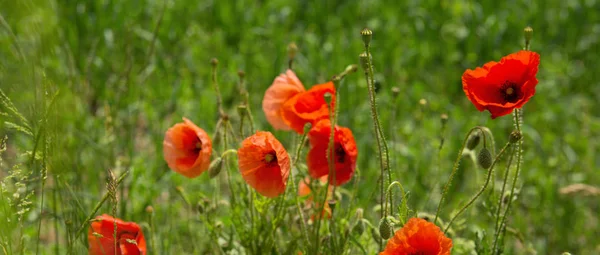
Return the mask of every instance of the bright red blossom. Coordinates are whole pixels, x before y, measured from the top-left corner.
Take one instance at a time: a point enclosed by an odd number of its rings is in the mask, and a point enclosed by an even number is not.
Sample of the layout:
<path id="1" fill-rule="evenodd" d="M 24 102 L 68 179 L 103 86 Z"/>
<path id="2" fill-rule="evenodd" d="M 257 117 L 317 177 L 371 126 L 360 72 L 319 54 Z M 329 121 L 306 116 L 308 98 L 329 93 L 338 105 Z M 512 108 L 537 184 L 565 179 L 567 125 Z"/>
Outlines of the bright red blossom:
<path id="1" fill-rule="evenodd" d="M 167 130 L 163 143 L 163 155 L 168 165 L 172 170 L 189 178 L 193 178 L 198 176 L 209 168 L 212 151 L 212 142 L 207 133 L 186 118 L 183 118 L 184 123 L 178 123 Z"/>
<path id="2" fill-rule="evenodd" d="M 421 218 L 411 218 L 400 230 L 396 231 L 394 237 L 389 240 L 384 251 L 379 254 L 382 255 L 411 255 L 415 254 L 424 255 L 450 255 L 452 244 L 452 240 L 446 237 L 438 226 Z"/>
<path id="3" fill-rule="evenodd" d="M 283 121 L 280 110 L 283 104 L 289 99 L 297 94 L 305 91 L 304 87 L 293 71 L 288 69 L 285 73 L 283 73 L 276 77 L 271 86 L 266 91 L 262 103 L 262 107 L 268 122 L 276 129 L 287 130 L 292 129 Z"/>
<path id="4" fill-rule="evenodd" d="M 125 222 L 120 219 L 114 218 L 105 214 L 98 217 L 92 222 L 88 232 L 88 239 L 89 249 L 88 251 L 90 255 L 146 255 L 146 244 L 142 230 L 140 226 L 133 222 Z M 113 237 L 115 224 L 115 220 L 117 232 L 116 253 L 115 252 L 115 241 Z"/>
<path id="5" fill-rule="evenodd" d="M 335 163 L 335 183 L 332 179 L 334 176 L 330 175 L 330 181 L 334 185 L 338 186 L 347 183 L 352 177 L 355 171 L 357 155 L 358 153 L 355 140 L 350 129 L 343 127 L 336 126 L 334 130 L 334 144 L 333 148 Z M 329 143 L 329 139 L 331 131 L 331 125 L 329 119 L 324 119 L 320 121 L 309 131 L 308 136 L 311 147 L 307 156 L 307 163 L 311 177 L 318 178 L 329 174 L 329 167 L 327 158 L 327 154 Z"/>
<path id="6" fill-rule="evenodd" d="M 288 154 L 283 146 L 270 132 L 259 131 L 247 138 L 243 141 L 241 146 L 238 150 L 238 160 L 239 168 L 245 181 L 260 194 L 271 198 L 276 197 L 284 192 L 289 174 L 290 168 L 290 160 Z"/>
<path id="7" fill-rule="evenodd" d="M 539 54 L 531 51 L 520 51 L 504 57 L 498 62 L 488 62 L 483 67 L 479 67 L 474 70 L 469 69 L 465 71 L 462 77 L 463 90 L 469 99 L 475 106 L 480 111 L 488 110 L 491 114 L 492 119 L 509 114 L 516 108 L 521 108 L 535 93 L 535 88 L 538 82 L 536 76 L 540 60 Z"/>
<path id="8" fill-rule="evenodd" d="M 304 131 L 304 126 L 306 123 L 310 123 L 314 126 L 320 119 L 329 119 L 329 107 L 324 98 L 325 93 L 330 93 L 332 96 L 332 102 L 335 102 L 335 88 L 332 81 L 326 83 L 313 86 L 308 91 L 296 94 L 296 95 L 288 99 L 283 105 L 281 109 L 281 116 L 283 121 L 295 131 L 301 135 Z"/>

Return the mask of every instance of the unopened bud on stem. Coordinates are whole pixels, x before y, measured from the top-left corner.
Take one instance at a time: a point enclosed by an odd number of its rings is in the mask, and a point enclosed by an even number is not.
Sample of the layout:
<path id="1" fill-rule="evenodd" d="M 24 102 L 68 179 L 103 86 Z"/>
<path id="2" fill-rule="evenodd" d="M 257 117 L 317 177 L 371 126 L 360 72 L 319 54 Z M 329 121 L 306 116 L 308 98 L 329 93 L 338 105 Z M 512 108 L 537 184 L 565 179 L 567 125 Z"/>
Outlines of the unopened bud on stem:
<path id="1" fill-rule="evenodd" d="M 369 29 L 368 28 L 364 28 L 361 32 L 362 39 L 365 45 L 365 47 L 369 47 L 373 32 Z"/>
<path id="2" fill-rule="evenodd" d="M 516 130 L 512 131 L 509 137 L 509 141 L 512 145 L 513 144 L 517 142 L 522 139 L 522 133 Z"/>
<path id="3" fill-rule="evenodd" d="M 486 147 L 482 148 L 477 157 L 477 160 L 480 166 L 484 169 L 488 169 L 491 167 L 493 159 L 491 153 Z"/>

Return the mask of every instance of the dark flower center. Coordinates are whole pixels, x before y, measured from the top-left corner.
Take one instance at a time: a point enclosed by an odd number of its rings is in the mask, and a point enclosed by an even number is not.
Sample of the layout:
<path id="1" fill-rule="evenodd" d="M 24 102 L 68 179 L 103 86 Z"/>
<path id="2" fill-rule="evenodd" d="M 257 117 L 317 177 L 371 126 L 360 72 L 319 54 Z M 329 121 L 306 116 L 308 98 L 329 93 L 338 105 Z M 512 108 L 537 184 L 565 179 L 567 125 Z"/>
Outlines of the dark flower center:
<path id="1" fill-rule="evenodd" d="M 199 137 L 196 137 L 195 146 L 196 147 L 192 148 L 192 151 L 196 154 L 200 153 L 200 152 L 202 149 L 202 142 Z"/>
<path id="2" fill-rule="evenodd" d="M 508 81 L 506 81 L 501 87 L 500 91 L 503 97 L 505 102 L 514 103 L 518 101 L 520 97 L 520 92 L 518 87 L 516 83 Z"/>
<path id="3" fill-rule="evenodd" d="M 277 164 L 277 159 L 276 152 L 274 151 L 270 151 L 272 152 L 267 153 L 264 158 L 265 163 L 269 165 L 272 164 Z"/>
<path id="4" fill-rule="evenodd" d="M 337 143 L 335 146 L 335 156 L 336 162 L 340 163 L 344 163 L 345 161 L 346 152 L 341 144 Z"/>

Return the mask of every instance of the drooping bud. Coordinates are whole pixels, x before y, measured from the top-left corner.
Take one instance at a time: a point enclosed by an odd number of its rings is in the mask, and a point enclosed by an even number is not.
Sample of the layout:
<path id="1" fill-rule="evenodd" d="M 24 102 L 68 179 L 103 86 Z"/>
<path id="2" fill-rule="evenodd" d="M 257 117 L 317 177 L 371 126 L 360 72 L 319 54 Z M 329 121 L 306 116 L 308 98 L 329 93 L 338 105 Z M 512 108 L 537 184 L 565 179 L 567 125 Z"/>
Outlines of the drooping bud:
<path id="1" fill-rule="evenodd" d="M 373 227 L 370 228 L 371 235 L 375 242 L 379 242 L 381 239 L 381 237 L 377 230 Z"/>
<path id="2" fill-rule="evenodd" d="M 481 137 L 480 133 L 477 130 L 475 133 L 471 134 L 472 135 L 468 138 L 466 146 L 467 149 L 472 150 L 477 147 L 478 144 L 480 143 Z"/>
<path id="3" fill-rule="evenodd" d="M 513 130 L 509 136 L 509 141 L 512 145 L 513 144 L 517 142 L 522 139 L 522 133 L 516 130 Z"/>
<path id="4" fill-rule="evenodd" d="M 484 169 L 488 169 L 491 167 L 493 159 L 491 153 L 487 148 L 483 147 L 477 156 L 477 160 L 480 166 Z"/>
<path id="5" fill-rule="evenodd" d="M 389 220 L 385 217 L 381 219 L 379 225 L 379 233 L 382 239 L 383 238 L 385 240 L 389 239 L 392 235 L 393 230 Z"/>
<path id="6" fill-rule="evenodd" d="M 369 29 L 367 28 L 363 28 L 365 29 L 361 30 L 361 35 L 363 42 L 365 45 L 365 47 L 369 47 L 372 37 L 373 32 Z"/>
<path id="7" fill-rule="evenodd" d="M 358 235 L 356 236 L 361 236 L 365 229 L 365 226 L 364 219 L 359 219 L 353 227 L 352 229 L 352 233 Z"/>
<path id="8" fill-rule="evenodd" d="M 221 157 L 219 157 L 215 159 L 210 163 L 208 171 L 209 173 L 210 178 L 213 178 L 217 176 L 221 171 L 223 165 L 223 161 Z"/>

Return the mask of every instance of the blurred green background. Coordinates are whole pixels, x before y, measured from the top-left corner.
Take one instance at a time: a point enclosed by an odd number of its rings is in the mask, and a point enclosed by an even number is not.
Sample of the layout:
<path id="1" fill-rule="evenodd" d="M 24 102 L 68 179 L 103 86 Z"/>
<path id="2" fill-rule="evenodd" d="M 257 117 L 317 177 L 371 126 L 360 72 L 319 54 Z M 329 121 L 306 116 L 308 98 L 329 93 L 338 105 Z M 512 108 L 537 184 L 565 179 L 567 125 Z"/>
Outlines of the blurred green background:
<path id="1" fill-rule="evenodd" d="M 599 197 L 559 193 L 559 188 L 579 182 L 599 187 L 600 99 L 600 0 L 480 1 L 396 1 L 392 0 L 338 1 L 286 1 L 150 0 L 130 1 L 0 0 L 0 86 L 34 127 L 39 125 L 45 94 L 58 93 L 52 117 L 49 177 L 43 214 L 39 216 L 39 202 L 35 202 L 26 222 L 27 248 L 34 247 L 39 217 L 45 217 L 41 244 L 48 253 L 64 243 L 65 220 L 81 221 L 104 193 L 107 168 L 117 172 L 132 170 L 122 189 L 119 217 L 138 222 L 147 220 L 146 205 L 154 206 L 156 224 L 165 227 L 154 230 L 165 252 L 189 251 L 184 242 L 188 227 L 177 219 L 183 205 L 173 188 L 182 185 L 190 194 L 210 196 L 216 190 L 206 174 L 192 181 L 170 171 L 162 158 L 162 141 L 165 130 L 185 116 L 212 134 L 218 117 L 214 93 L 210 81 L 210 58 L 219 58 L 219 80 L 224 101 L 233 117 L 239 100 L 237 70 L 245 71 L 253 114 L 259 129 L 272 131 L 261 110 L 262 96 L 275 77 L 287 68 L 287 45 L 294 41 L 300 48 L 293 68 L 306 87 L 326 81 L 350 64 L 358 64 L 358 55 L 364 50 L 359 31 L 366 26 L 373 30 L 372 51 L 378 85 L 379 108 L 390 145 L 394 177 L 411 193 L 409 205 L 420 212 L 435 212 L 441 188 L 446 181 L 460 145 L 469 128 L 482 124 L 492 129 L 498 150 L 506 141 L 513 125 L 511 116 L 491 120 L 488 112 L 479 113 L 464 95 L 461 85 L 461 73 L 524 48 L 523 28 L 530 25 L 534 30 L 531 49 L 541 55 L 536 94 L 524 108 L 525 153 L 519 196 L 508 223 L 523 239 L 507 236 L 507 254 L 558 254 L 566 250 L 578 255 L 600 253 Z M 379 219 L 373 208 L 379 173 L 364 75 L 360 71 L 345 78 L 341 91 L 339 124 L 352 129 L 358 143 L 360 176 L 358 203 L 372 223 Z M 446 218 L 482 185 L 485 173 L 468 160 L 464 160 L 442 215 Z M 1 121 L 0 136 L 8 136 L 9 150 L 3 154 L 6 164 L 0 171 L 0 177 L 7 176 L 7 166 L 18 162 L 18 155 L 34 147 L 34 141 Z M 476 233 L 490 221 L 482 199 L 464 215 L 462 237 L 475 240 Z M 273 132 L 291 152 L 294 133 Z M 446 130 L 442 130 L 440 114 L 449 115 Z M 39 181 L 28 183 L 27 189 L 39 192 Z M 397 96 L 392 95 L 392 86 L 400 89 Z M 0 120 L 12 120 L 10 115 L 2 114 Z M 438 153 L 441 136 L 446 141 Z M 86 249 L 80 244 L 75 253 Z M 100 212 L 111 211 L 105 206 Z"/>

